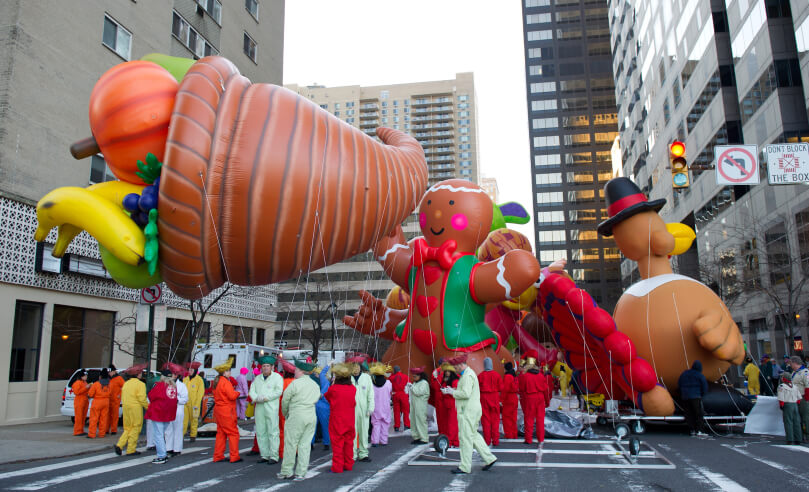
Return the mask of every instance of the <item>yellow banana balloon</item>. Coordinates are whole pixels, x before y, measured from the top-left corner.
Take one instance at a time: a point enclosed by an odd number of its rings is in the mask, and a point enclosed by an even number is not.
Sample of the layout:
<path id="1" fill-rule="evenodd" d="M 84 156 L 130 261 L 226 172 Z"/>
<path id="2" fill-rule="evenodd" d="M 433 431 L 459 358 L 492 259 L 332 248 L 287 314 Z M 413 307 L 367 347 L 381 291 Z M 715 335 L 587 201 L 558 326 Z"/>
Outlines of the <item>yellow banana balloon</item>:
<path id="1" fill-rule="evenodd" d="M 141 194 L 145 185 L 139 185 L 122 181 L 109 181 L 95 184 L 93 184 L 85 189 L 96 194 L 112 202 L 120 208 L 123 208 L 123 198 L 130 193 Z"/>
<path id="2" fill-rule="evenodd" d="M 144 259 L 145 237 L 142 231 L 119 206 L 90 190 L 77 187 L 60 187 L 46 194 L 37 205 L 38 226 L 35 235 L 35 240 L 43 241 L 53 227 L 69 224 L 77 228 L 84 229 L 117 258 L 125 263 L 136 266 Z M 67 233 L 71 233 L 76 229 L 68 228 Z"/>
<path id="3" fill-rule="evenodd" d="M 65 223 L 58 226 L 57 231 L 57 239 L 52 251 L 52 256 L 60 258 L 65 254 L 67 248 L 72 241 L 82 230 L 81 228 L 74 225 Z"/>
<path id="4" fill-rule="evenodd" d="M 673 249 L 669 254 L 671 256 L 683 254 L 688 250 L 696 237 L 694 230 L 690 227 L 681 223 L 667 223 L 666 227 L 669 233 L 673 235 L 675 239 L 675 245 Z"/>

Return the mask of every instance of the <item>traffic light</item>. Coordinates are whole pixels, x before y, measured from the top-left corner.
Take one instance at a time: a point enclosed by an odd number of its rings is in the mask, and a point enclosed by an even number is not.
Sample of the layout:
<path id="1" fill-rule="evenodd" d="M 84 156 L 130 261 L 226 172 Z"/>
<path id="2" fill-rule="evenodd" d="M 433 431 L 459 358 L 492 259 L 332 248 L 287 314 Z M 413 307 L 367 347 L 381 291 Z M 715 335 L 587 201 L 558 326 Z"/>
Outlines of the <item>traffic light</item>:
<path id="1" fill-rule="evenodd" d="M 669 158 L 672 177 L 672 187 L 675 189 L 681 189 L 689 187 L 689 182 L 688 165 L 686 159 L 686 151 L 685 144 L 680 141 L 674 141 L 670 146 Z"/>

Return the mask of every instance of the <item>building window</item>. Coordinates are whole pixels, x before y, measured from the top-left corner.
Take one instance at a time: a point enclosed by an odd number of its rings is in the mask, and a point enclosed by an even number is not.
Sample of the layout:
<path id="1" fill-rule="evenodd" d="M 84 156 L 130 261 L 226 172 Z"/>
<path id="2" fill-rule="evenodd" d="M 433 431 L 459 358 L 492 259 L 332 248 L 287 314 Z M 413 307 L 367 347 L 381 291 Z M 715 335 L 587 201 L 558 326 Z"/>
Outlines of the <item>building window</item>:
<path id="1" fill-rule="evenodd" d="M 559 147 L 559 136 L 538 136 L 533 138 L 534 148 L 553 147 Z"/>
<path id="2" fill-rule="evenodd" d="M 125 60 L 129 61 L 131 54 L 131 42 L 132 34 L 107 15 L 105 15 L 103 32 L 102 43 L 113 51 Z"/>
<path id="3" fill-rule="evenodd" d="M 543 193 L 537 193 L 536 202 L 539 205 L 547 206 L 554 205 L 561 205 L 563 201 L 563 196 L 562 192 L 547 192 Z"/>
<path id="4" fill-rule="evenodd" d="M 172 35 L 176 37 L 185 47 L 192 51 L 197 58 L 218 54 L 218 50 L 215 48 L 184 19 L 174 10 L 172 24 Z"/>
<path id="5" fill-rule="evenodd" d="M 43 314 L 44 304 L 23 301 L 16 302 L 11 351 L 9 378 L 10 382 L 36 381 L 38 377 Z"/>
<path id="6" fill-rule="evenodd" d="M 92 156 L 89 183 L 92 184 L 110 181 L 116 181 L 117 177 L 113 174 L 107 165 L 102 155 L 98 154 Z"/>
<path id="7" fill-rule="evenodd" d="M 531 14 L 526 16 L 526 24 L 538 24 L 547 23 L 551 22 L 551 13 L 544 13 L 542 14 Z"/>
<path id="8" fill-rule="evenodd" d="M 771 19 L 776 18 L 787 17 L 791 17 L 791 11 L 790 4 L 789 0 L 766 0 L 765 4 L 767 17 Z"/>
<path id="9" fill-rule="evenodd" d="M 756 81 L 740 103 L 741 116 L 743 125 L 747 123 L 764 103 L 772 94 L 776 90 L 778 83 L 776 79 L 776 71 L 774 65 L 770 65 L 764 72 L 757 82 Z"/>
<path id="10" fill-rule="evenodd" d="M 527 41 L 537 41 L 552 40 L 552 30 L 542 30 L 540 31 L 529 31 L 527 34 Z"/>
<path id="11" fill-rule="evenodd" d="M 531 110 L 534 112 L 551 111 L 557 109 L 557 100 L 555 99 L 547 100 L 531 101 Z"/>
<path id="12" fill-rule="evenodd" d="M 534 118 L 532 121 L 532 129 L 536 130 L 540 130 L 555 129 L 559 127 L 559 119 L 555 117 L 553 118 Z"/>
<path id="13" fill-rule="evenodd" d="M 257 22 L 259 19 L 259 5 L 258 0 L 245 0 L 245 8 L 255 19 Z"/>
<path id="14" fill-rule="evenodd" d="M 243 50 L 244 54 L 248 56 L 254 63 L 257 63 L 257 45 L 255 41 L 244 31 L 243 40 Z"/>
<path id="15" fill-rule="evenodd" d="M 538 167 L 547 166 L 559 166 L 561 163 L 561 156 L 558 154 L 551 154 L 547 155 L 538 155 L 534 156 L 534 165 Z"/>
<path id="16" fill-rule="evenodd" d="M 555 92 L 556 88 L 555 82 L 539 82 L 530 84 L 530 89 L 531 93 L 542 93 Z"/>
<path id="17" fill-rule="evenodd" d="M 222 343 L 252 343 L 252 328 L 224 324 L 223 328 Z"/>
<path id="18" fill-rule="evenodd" d="M 550 0 L 525 0 L 525 6 L 526 8 L 537 7 L 545 7 L 550 5 Z"/>
<path id="19" fill-rule="evenodd" d="M 691 109 L 686 119 L 689 134 L 697 124 L 713 100 L 715 96 L 721 89 L 721 83 L 718 69 L 708 81 L 704 89 Z"/>
<path id="20" fill-rule="evenodd" d="M 215 20 L 217 24 L 221 25 L 221 4 L 219 0 L 196 0 L 197 4 L 211 16 Z"/>
<path id="21" fill-rule="evenodd" d="M 791 264 L 786 230 L 784 224 L 780 223 L 766 231 L 765 238 L 768 266 L 771 285 L 776 285 L 788 281 L 791 276 Z"/>
<path id="22" fill-rule="evenodd" d="M 115 312 L 84 309 L 79 307 L 54 305 L 51 342 L 49 372 L 49 380 L 66 380 L 79 368 L 91 368 L 108 367 L 112 360 L 112 352 L 114 336 Z"/>

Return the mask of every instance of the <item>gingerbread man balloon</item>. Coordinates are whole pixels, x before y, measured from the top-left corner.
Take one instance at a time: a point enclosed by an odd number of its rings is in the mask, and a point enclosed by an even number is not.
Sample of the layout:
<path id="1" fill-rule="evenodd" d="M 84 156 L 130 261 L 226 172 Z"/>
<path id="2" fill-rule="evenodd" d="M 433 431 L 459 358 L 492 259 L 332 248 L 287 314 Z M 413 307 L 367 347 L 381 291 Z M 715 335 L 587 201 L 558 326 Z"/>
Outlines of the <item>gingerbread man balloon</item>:
<path id="1" fill-rule="evenodd" d="M 439 360 L 460 352 L 469 353 L 468 364 L 476 371 L 482 370 L 484 357 L 491 357 L 497 370 L 502 371 L 501 359 L 511 360 L 511 354 L 501 347 L 503 341 L 484 323 L 485 305 L 510 299 L 517 296 L 537 281 L 540 275 L 539 263 L 531 252 L 516 249 L 495 260 L 480 262 L 474 254 L 490 232 L 493 215 L 493 203 L 483 189 L 468 181 L 454 179 L 441 182 L 431 187 L 423 197 L 418 211 L 419 223 L 423 236 L 406 243 L 400 226 L 376 244 L 374 254 L 392 280 L 412 296 L 408 311 L 397 311 L 386 308 L 367 294 L 363 296 L 364 304 L 354 317 L 344 317 L 345 323 L 362 331 L 392 339 L 393 343 L 381 360 L 388 364 L 401 366 L 403 371 L 410 367 L 436 367 Z"/>

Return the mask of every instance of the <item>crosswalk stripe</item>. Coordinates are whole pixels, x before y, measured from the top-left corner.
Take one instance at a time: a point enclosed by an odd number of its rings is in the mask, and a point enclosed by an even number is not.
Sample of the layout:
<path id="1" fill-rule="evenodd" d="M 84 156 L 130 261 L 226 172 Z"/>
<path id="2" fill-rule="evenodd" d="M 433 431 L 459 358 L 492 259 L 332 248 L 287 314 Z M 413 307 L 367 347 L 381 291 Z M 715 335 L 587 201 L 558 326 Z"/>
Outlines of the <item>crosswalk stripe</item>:
<path id="1" fill-rule="evenodd" d="M 310 467 L 306 475 L 306 479 L 312 478 L 320 474 L 323 468 L 331 466 L 331 457 L 327 455 L 311 463 L 310 462 Z M 269 487 L 263 488 L 253 488 L 245 490 L 244 492 L 272 492 L 292 485 L 295 482 L 289 481 L 282 481 L 284 482 L 277 483 Z M 323 460 L 326 460 L 314 466 L 311 466 Z"/>
<path id="2" fill-rule="evenodd" d="M 727 444 L 721 444 L 722 446 L 762 463 L 784 472 L 795 478 L 797 478 L 804 482 L 806 481 L 806 477 L 799 473 L 797 473 L 789 466 L 763 458 L 757 456 L 746 450 Z"/>
<path id="3" fill-rule="evenodd" d="M 430 445 L 417 445 L 415 448 L 404 454 L 390 464 L 379 470 L 368 479 L 357 486 L 352 492 L 369 492 L 375 490 L 393 474 L 406 465 L 409 461 L 428 449 Z"/>
<path id="4" fill-rule="evenodd" d="M 93 456 L 91 457 L 78 459 L 47 465 L 19 470 L 0 474 L 0 480 L 8 478 L 33 474 L 44 472 L 52 471 L 64 468 L 73 467 L 89 463 L 94 463 L 96 464 L 101 460 L 106 458 L 99 456 Z M 115 455 L 109 455 L 109 459 L 115 457 Z"/>
<path id="5" fill-rule="evenodd" d="M 119 470 L 144 464 L 152 461 L 155 457 L 150 455 L 144 457 L 131 459 L 108 465 L 98 467 L 94 467 L 88 470 L 83 470 L 51 479 L 26 484 L 9 488 L 12 490 L 38 490 L 47 487 L 61 484 L 70 481 Z M 191 453 L 210 448 L 198 447 L 193 447 L 184 449 L 184 453 Z"/>
<path id="6" fill-rule="evenodd" d="M 787 445 L 774 445 L 774 447 L 782 448 L 794 451 L 801 452 L 809 453 L 809 448 L 803 446 Z"/>

